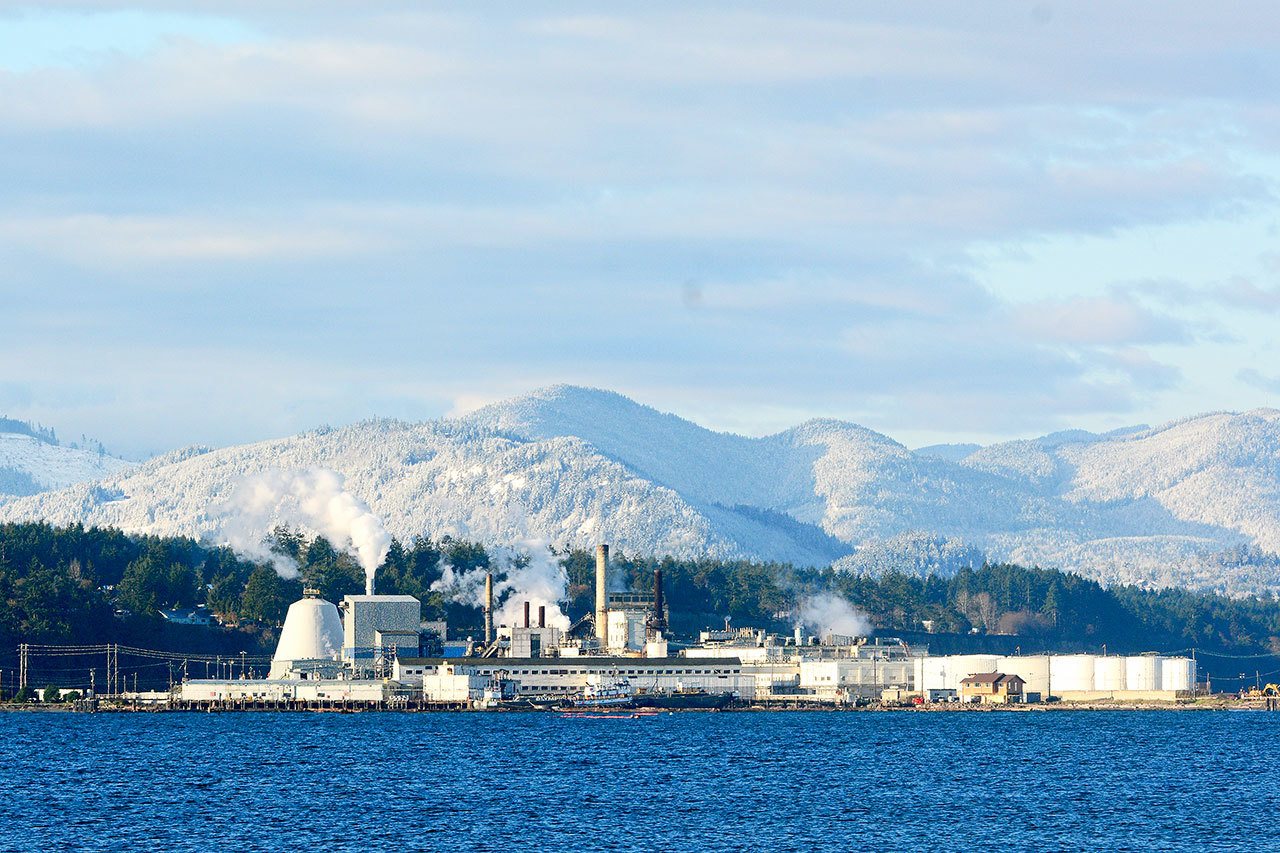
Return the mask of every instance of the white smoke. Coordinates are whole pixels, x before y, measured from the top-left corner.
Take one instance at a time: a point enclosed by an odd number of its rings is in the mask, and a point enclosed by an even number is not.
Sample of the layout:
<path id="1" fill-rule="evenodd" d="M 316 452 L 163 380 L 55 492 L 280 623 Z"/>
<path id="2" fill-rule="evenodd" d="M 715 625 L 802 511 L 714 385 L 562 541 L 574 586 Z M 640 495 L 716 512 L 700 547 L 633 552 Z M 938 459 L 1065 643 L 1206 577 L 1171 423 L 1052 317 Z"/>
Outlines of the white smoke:
<path id="1" fill-rule="evenodd" d="M 567 598 L 568 576 L 545 542 L 536 539 L 521 542 L 520 548 L 495 548 L 490 550 L 490 566 L 494 576 L 495 624 L 522 625 L 524 602 L 530 602 L 532 620 L 536 623 L 537 611 L 540 606 L 546 607 L 546 626 L 567 630 L 571 622 L 559 603 Z M 431 590 L 441 592 L 447 600 L 475 607 L 484 607 L 485 568 L 466 572 L 458 572 L 446 562 L 442 570 L 442 577 L 431 586 Z"/>
<path id="2" fill-rule="evenodd" d="M 821 637 L 829 633 L 853 637 L 866 636 L 871 632 L 872 626 L 867 615 L 853 606 L 844 598 L 830 594 L 809 596 L 800 602 L 797 615 L 797 621 L 804 626 L 815 628 Z"/>
<path id="3" fill-rule="evenodd" d="M 289 558 L 269 551 L 264 544 L 264 537 L 271 528 L 280 525 L 307 527 L 324 536 L 336 547 L 353 553 L 365 573 L 367 587 L 372 588 L 374 574 L 388 554 L 392 539 L 380 520 L 363 501 L 345 490 L 343 476 L 332 470 L 318 468 L 302 471 L 270 471 L 247 477 L 238 484 L 231 497 L 221 508 L 226 517 L 221 528 L 221 538 L 238 551 L 270 561 L 282 577 L 297 577 L 298 567 Z"/>

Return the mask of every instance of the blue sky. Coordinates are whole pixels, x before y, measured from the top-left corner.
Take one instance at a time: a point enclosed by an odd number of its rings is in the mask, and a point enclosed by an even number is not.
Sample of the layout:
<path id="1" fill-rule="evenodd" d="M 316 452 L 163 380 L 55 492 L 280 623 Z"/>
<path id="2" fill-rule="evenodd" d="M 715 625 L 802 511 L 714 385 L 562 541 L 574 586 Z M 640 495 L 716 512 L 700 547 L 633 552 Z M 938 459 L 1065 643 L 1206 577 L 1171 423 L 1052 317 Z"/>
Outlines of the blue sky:
<path id="1" fill-rule="evenodd" d="M 1040 3 L 316 4 L 264 3 L 49 3 L 0 7 L 0 414 L 39 420 L 70 436 L 85 432 L 134 457 L 190 443 L 229 444 L 370 417 L 432 418 L 559 381 L 608 387 L 716 428 L 761 435 L 814 416 L 846 417 L 914 445 L 939 441 L 989 441 L 1074 427 L 1096 429 L 1274 404 L 1280 393 L 1280 209 L 1276 201 L 1280 162 L 1280 31 L 1270 4 Z"/>

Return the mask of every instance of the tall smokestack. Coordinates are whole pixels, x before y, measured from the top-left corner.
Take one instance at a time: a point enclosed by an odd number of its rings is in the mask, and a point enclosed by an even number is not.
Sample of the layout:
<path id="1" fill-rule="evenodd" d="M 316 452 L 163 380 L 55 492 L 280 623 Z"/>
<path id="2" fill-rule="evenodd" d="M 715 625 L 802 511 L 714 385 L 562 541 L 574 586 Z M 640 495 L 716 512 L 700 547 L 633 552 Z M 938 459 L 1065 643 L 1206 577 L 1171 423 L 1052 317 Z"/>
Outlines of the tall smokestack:
<path id="1" fill-rule="evenodd" d="M 607 630 L 607 589 L 608 555 L 609 548 L 607 544 L 598 544 L 596 551 L 596 592 L 595 619 L 596 635 L 603 647 L 607 647 L 608 643 Z"/>
<path id="2" fill-rule="evenodd" d="M 371 571 L 366 573 L 366 587 L 365 594 L 369 596 L 374 595 L 374 583 L 375 573 Z"/>
<path id="3" fill-rule="evenodd" d="M 662 572 L 661 568 L 654 568 L 654 611 L 651 624 L 654 631 L 665 632 L 667 628 Z"/>
<path id="4" fill-rule="evenodd" d="M 524 603 L 524 627 L 527 628 L 531 627 L 530 616 L 531 607 L 530 602 L 526 600 Z"/>
<path id="5" fill-rule="evenodd" d="M 538 611 L 538 628 L 546 628 L 545 620 L 546 610 L 545 605 L 540 605 Z"/>
<path id="6" fill-rule="evenodd" d="M 484 642 L 486 647 L 493 642 L 493 581 L 492 572 L 486 572 L 485 581 L 484 614 Z"/>

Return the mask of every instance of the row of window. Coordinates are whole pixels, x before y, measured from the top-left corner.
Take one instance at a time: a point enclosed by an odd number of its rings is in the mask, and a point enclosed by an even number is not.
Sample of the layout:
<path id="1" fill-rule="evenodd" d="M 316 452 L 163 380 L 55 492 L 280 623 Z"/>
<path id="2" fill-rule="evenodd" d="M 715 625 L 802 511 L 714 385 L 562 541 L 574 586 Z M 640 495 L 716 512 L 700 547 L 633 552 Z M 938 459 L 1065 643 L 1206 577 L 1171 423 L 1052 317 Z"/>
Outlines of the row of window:
<path id="1" fill-rule="evenodd" d="M 720 675 L 732 672 L 732 670 L 710 669 L 631 669 L 625 670 L 620 669 L 615 672 L 620 676 L 648 676 L 687 675 Z M 514 675 L 557 675 L 580 674 L 591 672 L 599 672 L 599 670 L 583 668 L 557 669 L 535 668 L 537 669 L 520 669 L 502 670 Z"/>

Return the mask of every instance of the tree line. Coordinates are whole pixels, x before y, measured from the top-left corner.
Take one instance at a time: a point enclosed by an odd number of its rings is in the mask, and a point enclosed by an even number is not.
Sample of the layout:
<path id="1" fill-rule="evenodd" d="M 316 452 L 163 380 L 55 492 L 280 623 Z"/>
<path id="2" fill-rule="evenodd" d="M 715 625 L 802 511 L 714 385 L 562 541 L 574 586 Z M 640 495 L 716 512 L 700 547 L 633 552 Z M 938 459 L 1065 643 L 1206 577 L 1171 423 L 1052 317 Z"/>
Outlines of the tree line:
<path id="1" fill-rule="evenodd" d="M 957 637 L 1003 635 L 1025 639 L 1024 650 L 1048 648 L 1126 652 L 1197 647 L 1241 654 L 1280 653 L 1280 602 L 1264 598 L 1236 598 L 1186 591 L 1109 587 L 1067 572 L 1000 564 L 962 569 L 950 577 L 888 574 L 879 577 L 745 560 L 659 558 L 616 553 L 610 564 L 617 587 L 649 592 L 655 569 L 661 568 L 674 631 L 686 636 L 730 618 L 734 624 L 789 631 L 800 601 L 812 595 L 838 595 L 863 611 L 880 633 L 931 631 Z M 160 610 L 203 607 L 244 643 L 269 654 L 288 607 L 309 586 L 330 602 L 364 591 L 364 574 L 354 558 L 325 539 L 279 528 L 270 535 L 268 558 L 253 558 L 185 537 L 132 536 L 115 529 L 13 523 L 0 525 L 0 642 L 6 651 L 19 642 L 111 642 L 155 635 Z M 483 618 L 476 607 L 446 600 L 433 586 L 447 564 L 461 573 L 490 566 L 490 554 L 480 543 L 424 536 L 408 542 L 394 541 L 377 575 L 378 592 L 411 594 L 421 600 L 423 619 L 448 619 L 452 636 L 478 632 Z M 555 553 L 568 576 L 567 611 L 574 620 L 594 607 L 594 552 L 572 548 Z M 297 575 L 285 578 L 272 564 L 290 566 Z M 195 641 L 190 632 L 168 638 L 174 643 Z"/>

